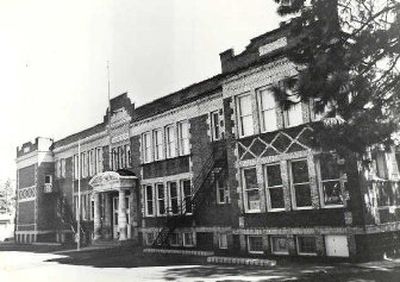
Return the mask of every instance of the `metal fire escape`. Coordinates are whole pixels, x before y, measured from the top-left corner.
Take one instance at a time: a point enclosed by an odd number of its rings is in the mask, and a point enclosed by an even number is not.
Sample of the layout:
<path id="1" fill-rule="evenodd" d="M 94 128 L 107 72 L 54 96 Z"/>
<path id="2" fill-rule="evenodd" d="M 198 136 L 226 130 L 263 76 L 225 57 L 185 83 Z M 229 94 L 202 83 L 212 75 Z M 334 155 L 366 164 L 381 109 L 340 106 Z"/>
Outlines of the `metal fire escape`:
<path id="1" fill-rule="evenodd" d="M 152 245 L 158 247 L 169 247 L 169 237 L 180 224 L 187 218 L 188 214 L 195 216 L 196 212 L 204 203 L 211 190 L 215 187 L 216 182 L 226 174 L 226 149 L 222 146 L 215 146 L 212 152 L 203 165 L 198 175 L 193 181 L 192 187 L 193 191 L 192 195 L 190 199 L 182 200 L 180 204 L 179 214 L 172 214 L 172 208 L 170 207 L 166 209 L 166 223 L 158 234 Z"/>

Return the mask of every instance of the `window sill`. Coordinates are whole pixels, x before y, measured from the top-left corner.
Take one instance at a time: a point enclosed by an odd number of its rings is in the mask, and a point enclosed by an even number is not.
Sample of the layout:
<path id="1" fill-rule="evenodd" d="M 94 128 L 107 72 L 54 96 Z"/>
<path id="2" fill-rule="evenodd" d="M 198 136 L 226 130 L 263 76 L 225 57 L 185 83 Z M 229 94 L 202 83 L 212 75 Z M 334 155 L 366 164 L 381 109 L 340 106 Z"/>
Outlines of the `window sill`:
<path id="1" fill-rule="evenodd" d="M 247 210 L 246 209 L 245 214 L 251 214 L 262 213 L 262 211 L 260 210 Z"/>
<path id="2" fill-rule="evenodd" d="M 277 208 L 275 209 L 268 209 L 267 212 L 275 213 L 280 212 L 284 212 L 287 210 L 284 208 L 278 208 L 280 209 Z"/>
<path id="3" fill-rule="evenodd" d="M 342 208 L 344 207 L 343 203 L 342 205 L 322 205 L 321 207 L 324 209 L 329 209 Z"/>
<path id="4" fill-rule="evenodd" d="M 252 251 L 248 250 L 248 253 L 251 254 L 264 254 L 264 251 Z"/>
<path id="5" fill-rule="evenodd" d="M 317 254 L 315 253 L 306 253 L 298 252 L 298 255 L 307 256 L 317 256 Z"/>
<path id="6" fill-rule="evenodd" d="M 289 252 L 270 252 L 274 255 L 289 255 Z"/>
<path id="7" fill-rule="evenodd" d="M 293 211 L 297 211 L 308 210 L 312 210 L 315 208 L 313 207 L 293 207 Z"/>

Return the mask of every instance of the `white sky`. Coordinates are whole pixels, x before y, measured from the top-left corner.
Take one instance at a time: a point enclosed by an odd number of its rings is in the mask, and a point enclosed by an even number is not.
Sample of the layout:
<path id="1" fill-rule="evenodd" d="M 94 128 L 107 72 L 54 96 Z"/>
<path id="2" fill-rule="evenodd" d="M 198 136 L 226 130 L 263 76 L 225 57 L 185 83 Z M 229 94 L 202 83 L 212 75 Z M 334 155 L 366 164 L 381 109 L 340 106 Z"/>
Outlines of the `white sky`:
<path id="1" fill-rule="evenodd" d="M 214 75 L 220 72 L 219 53 L 231 47 L 240 52 L 248 43 L 251 38 L 278 27 L 280 19 L 276 14 L 276 6 L 272 0 L 120 0 L 116 1 L 96 0 L 92 1 L 74 0 L 57 1 L 53 0 L 0 0 L 0 92 L 1 98 L 0 179 L 15 178 L 15 163 L 16 147 L 38 136 L 52 137 L 56 140 L 101 122 L 107 106 L 106 60 L 110 60 L 111 76 L 111 97 L 127 91 L 133 102 L 140 105 Z"/>

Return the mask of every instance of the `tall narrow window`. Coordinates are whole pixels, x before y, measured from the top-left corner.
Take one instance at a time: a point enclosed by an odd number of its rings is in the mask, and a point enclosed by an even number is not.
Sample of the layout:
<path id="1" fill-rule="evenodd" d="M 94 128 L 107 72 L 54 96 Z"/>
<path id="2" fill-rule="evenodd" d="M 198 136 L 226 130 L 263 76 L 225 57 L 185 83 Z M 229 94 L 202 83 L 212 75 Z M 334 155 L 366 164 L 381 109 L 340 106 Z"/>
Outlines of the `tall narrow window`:
<path id="1" fill-rule="evenodd" d="M 264 132 L 268 132 L 277 130 L 277 121 L 276 106 L 277 108 L 276 101 L 274 95 L 270 90 L 266 89 L 261 91 L 260 92 L 260 111 L 262 131 Z"/>
<path id="2" fill-rule="evenodd" d="M 74 178 L 77 179 L 78 179 L 79 176 L 80 178 L 79 171 L 79 159 L 77 154 L 75 154 L 73 159 L 74 161 Z"/>
<path id="3" fill-rule="evenodd" d="M 183 200 L 182 211 L 183 214 L 185 212 L 189 214 L 192 213 L 192 204 L 191 200 L 192 196 L 192 191 L 191 184 L 190 180 L 182 180 L 181 182 L 182 196 Z"/>
<path id="4" fill-rule="evenodd" d="M 291 183 L 295 201 L 294 202 L 296 208 L 307 208 L 312 207 L 311 187 L 310 186 L 308 170 L 307 160 L 298 160 L 290 162 L 291 168 Z"/>
<path id="5" fill-rule="evenodd" d="M 216 182 L 217 201 L 217 204 L 225 204 L 229 202 L 229 191 L 227 185 L 224 185 L 224 181 L 222 179 L 218 179 Z"/>
<path id="6" fill-rule="evenodd" d="M 86 178 L 87 176 L 87 161 L 86 152 L 82 152 L 81 155 L 81 178 Z"/>
<path id="7" fill-rule="evenodd" d="M 183 121 L 178 123 L 178 142 L 179 154 L 180 156 L 189 154 L 189 124 L 187 121 Z"/>
<path id="8" fill-rule="evenodd" d="M 210 115 L 211 119 L 211 132 L 212 140 L 215 141 L 220 139 L 220 136 L 219 111 L 214 111 L 213 113 L 212 111 Z"/>
<path id="9" fill-rule="evenodd" d="M 285 122 L 285 126 L 287 127 L 291 127 L 303 124 L 302 108 L 302 104 L 303 103 L 299 102 L 290 107 L 284 114 Z"/>
<path id="10" fill-rule="evenodd" d="M 283 185 L 282 181 L 280 164 L 273 164 L 265 166 L 265 180 L 267 190 L 268 202 L 268 209 L 272 211 L 277 210 L 284 210 L 285 206 L 284 202 Z"/>
<path id="11" fill-rule="evenodd" d="M 159 160 L 163 159 L 163 142 L 162 131 L 158 129 L 153 131 L 154 152 L 155 160 Z"/>
<path id="12" fill-rule="evenodd" d="M 60 163 L 61 165 L 61 177 L 64 178 L 66 177 L 66 161 L 65 159 L 61 159 Z"/>
<path id="13" fill-rule="evenodd" d="M 131 154 L 130 145 L 128 144 L 125 145 L 126 161 L 126 165 L 127 167 L 131 167 Z"/>
<path id="14" fill-rule="evenodd" d="M 166 150 L 167 156 L 168 158 L 172 158 L 176 156 L 176 146 L 175 133 L 175 129 L 172 125 L 165 127 L 166 137 Z"/>
<path id="15" fill-rule="evenodd" d="M 256 168 L 250 168 L 246 169 L 243 169 L 243 186 L 244 192 L 245 206 L 245 210 L 248 211 L 260 211 L 260 197 L 258 185 L 257 181 Z"/>
<path id="16" fill-rule="evenodd" d="M 94 174 L 94 157 L 93 150 L 89 150 L 88 153 L 88 160 L 89 158 L 88 164 L 88 168 L 89 176 L 95 175 Z"/>
<path id="17" fill-rule="evenodd" d="M 150 132 L 147 132 L 142 135 L 142 145 L 143 151 L 142 149 L 143 161 L 146 163 L 151 161 L 151 136 Z"/>
<path id="18" fill-rule="evenodd" d="M 165 202 L 165 195 L 164 184 L 160 183 L 158 183 L 157 185 L 156 183 L 157 199 L 157 214 L 160 215 L 165 215 L 166 211 Z"/>
<path id="19" fill-rule="evenodd" d="M 149 185 L 145 185 L 145 191 L 146 209 L 146 214 L 147 216 L 151 216 L 154 215 L 154 205 L 153 190 L 153 186 Z"/>
<path id="20" fill-rule="evenodd" d="M 170 210 L 172 214 L 178 214 L 179 210 L 178 197 L 178 192 L 177 183 L 175 182 L 169 182 L 168 184 L 169 194 L 169 198 L 170 202 L 169 204 Z"/>
<path id="21" fill-rule="evenodd" d="M 319 158 L 320 169 L 321 181 L 320 185 L 322 189 L 323 199 L 323 206 L 343 206 L 343 199 L 341 189 L 340 173 L 339 168 L 336 161 L 331 154 L 322 154 Z"/>
<path id="22" fill-rule="evenodd" d="M 96 163 L 97 161 L 96 170 L 97 168 L 96 173 L 99 173 L 103 171 L 103 152 L 101 147 L 97 147 L 99 148 L 96 148 Z"/>
<path id="23" fill-rule="evenodd" d="M 125 152 L 125 146 L 119 146 L 119 156 L 120 162 L 119 160 L 120 165 L 120 169 L 121 167 L 122 169 L 126 167 L 126 162 L 125 164 L 126 159 Z"/>
<path id="24" fill-rule="evenodd" d="M 252 110 L 251 95 L 249 94 L 244 94 L 246 95 L 241 95 L 237 97 L 237 102 L 238 108 L 237 106 L 238 115 L 239 137 L 242 137 L 251 135 L 254 133 L 253 122 Z"/>

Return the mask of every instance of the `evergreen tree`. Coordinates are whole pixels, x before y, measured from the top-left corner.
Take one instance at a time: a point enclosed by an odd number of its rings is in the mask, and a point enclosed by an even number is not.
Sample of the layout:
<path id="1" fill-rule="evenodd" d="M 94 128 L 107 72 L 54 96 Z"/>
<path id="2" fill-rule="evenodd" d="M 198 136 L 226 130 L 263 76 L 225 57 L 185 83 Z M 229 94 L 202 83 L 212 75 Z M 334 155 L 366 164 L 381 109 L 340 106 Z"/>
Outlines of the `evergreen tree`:
<path id="1" fill-rule="evenodd" d="M 0 213 L 11 213 L 14 211 L 15 207 L 15 196 L 13 186 L 11 180 L 8 179 L 5 183 L 1 184 L 0 189 Z"/>
<path id="2" fill-rule="evenodd" d="M 273 89 L 282 107 L 287 108 L 293 104 L 292 93 L 296 93 L 303 102 L 313 101 L 317 113 L 325 113 L 325 117 L 317 131 L 318 139 L 329 149 L 334 149 L 340 154 L 344 156 L 351 152 L 363 153 L 368 146 L 379 143 L 390 144 L 393 140 L 393 133 L 399 130 L 400 84 L 400 1 L 396 0 L 308 0 L 273 0 L 279 4 L 278 13 L 282 16 L 291 16 L 287 23 L 292 43 L 288 50 L 288 58 L 299 66 L 299 74 L 294 78 L 286 78 L 283 83 L 276 85 Z"/>

